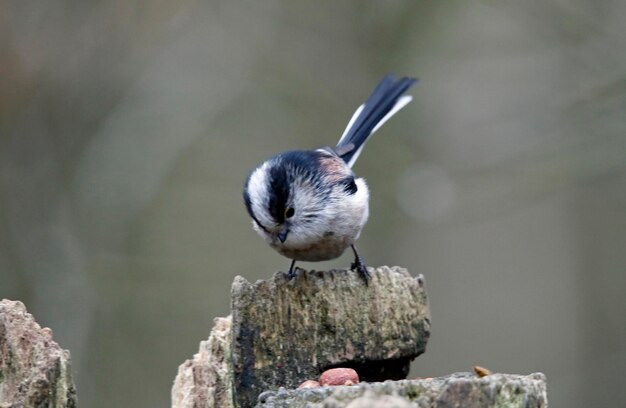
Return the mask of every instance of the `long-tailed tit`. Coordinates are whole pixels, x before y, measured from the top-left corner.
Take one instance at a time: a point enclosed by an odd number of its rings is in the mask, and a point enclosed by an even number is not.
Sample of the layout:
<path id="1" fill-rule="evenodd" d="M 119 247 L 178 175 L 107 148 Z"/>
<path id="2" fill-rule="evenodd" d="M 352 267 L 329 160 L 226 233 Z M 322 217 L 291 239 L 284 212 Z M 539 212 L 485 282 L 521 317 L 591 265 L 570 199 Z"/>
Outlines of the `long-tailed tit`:
<path id="1" fill-rule="evenodd" d="M 314 150 L 298 150 L 281 153 L 262 163 L 251 172 L 245 183 L 243 195 L 247 210 L 253 221 L 253 227 L 275 251 L 292 260 L 288 276 L 293 277 L 295 261 L 322 261 L 337 258 L 350 246 L 354 252 L 355 260 L 351 267 L 359 272 L 367 282 L 369 274 L 365 265 L 354 245 L 368 218 L 369 190 L 363 178 L 356 178 L 351 168 L 359 156 L 367 140 L 392 116 L 411 101 L 412 97 L 404 94 L 417 80 L 413 78 L 399 78 L 389 75 L 380 82 L 366 101 L 355 112 L 335 148 L 325 147 Z"/>

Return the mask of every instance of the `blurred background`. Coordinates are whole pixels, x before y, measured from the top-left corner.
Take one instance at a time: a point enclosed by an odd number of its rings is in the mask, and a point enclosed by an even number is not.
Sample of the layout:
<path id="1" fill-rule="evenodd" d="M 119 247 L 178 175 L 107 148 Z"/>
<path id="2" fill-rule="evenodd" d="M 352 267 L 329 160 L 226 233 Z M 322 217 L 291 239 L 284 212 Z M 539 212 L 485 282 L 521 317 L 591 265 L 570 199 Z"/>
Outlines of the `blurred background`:
<path id="1" fill-rule="evenodd" d="M 354 169 L 368 180 L 372 194 L 370 220 L 358 245 L 368 265 L 400 265 L 425 276 L 432 307 L 433 333 L 426 353 L 413 363 L 411 376 L 439 376 L 481 365 L 498 372 L 547 374 L 550 405 L 576 407 L 611 405 L 626 398 L 623 376 L 626 365 L 626 103 L 626 1 L 593 0 L 439 2 L 435 1 L 244 2 L 106 0 L 41 2 L 3 1 L 0 11 L 0 297 L 22 300 L 41 325 L 51 327 L 60 345 L 71 350 L 80 406 L 166 406 L 178 365 L 197 351 L 198 343 L 208 336 L 214 317 L 228 315 L 230 285 L 236 274 L 251 280 L 267 278 L 290 265 L 253 232 L 240 196 L 244 178 L 258 163 L 281 150 L 332 145 L 338 138 L 353 112 L 385 73 L 416 76 L 422 80 L 411 92 L 416 98 L 372 139 Z M 349 266 L 349 253 L 334 262 L 299 265 L 317 269 Z"/>

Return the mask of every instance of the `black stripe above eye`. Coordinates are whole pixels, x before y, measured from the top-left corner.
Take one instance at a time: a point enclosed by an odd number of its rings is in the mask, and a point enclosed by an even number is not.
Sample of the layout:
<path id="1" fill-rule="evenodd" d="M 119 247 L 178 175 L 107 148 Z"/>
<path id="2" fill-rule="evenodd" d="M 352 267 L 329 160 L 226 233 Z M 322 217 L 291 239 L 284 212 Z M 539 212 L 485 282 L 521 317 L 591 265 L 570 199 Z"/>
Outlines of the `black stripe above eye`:
<path id="1" fill-rule="evenodd" d="M 289 197 L 290 185 L 288 175 L 285 166 L 279 165 L 274 165 L 269 172 L 269 176 L 270 188 L 268 189 L 269 199 L 269 207 L 268 209 L 270 214 L 275 221 L 280 224 L 284 222 L 285 218 L 285 209 L 287 201 Z"/>
<path id="2" fill-rule="evenodd" d="M 358 188 L 355 182 L 355 180 L 353 176 L 349 176 L 341 181 L 340 183 L 343 185 L 344 189 L 345 192 L 352 195 L 356 193 L 358 190 Z"/>

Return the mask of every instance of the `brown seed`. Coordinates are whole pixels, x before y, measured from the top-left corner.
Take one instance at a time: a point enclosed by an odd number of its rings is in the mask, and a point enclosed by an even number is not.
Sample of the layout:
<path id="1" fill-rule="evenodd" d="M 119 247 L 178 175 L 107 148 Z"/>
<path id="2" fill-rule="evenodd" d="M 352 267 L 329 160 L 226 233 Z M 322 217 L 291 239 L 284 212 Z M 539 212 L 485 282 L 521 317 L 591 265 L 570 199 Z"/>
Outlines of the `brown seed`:
<path id="1" fill-rule="evenodd" d="M 320 383 L 318 381 L 312 380 L 306 380 L 298 386 L 299 389 L 306 388 L 315 388 L 320 387 Z"/>
<path id="2" fill-rule="evenodd" d="M 321 375 L 319 381 L 320 385 L 353 385 L 359 383 L 359 379 L 358 375 L 354 369 L 348 368 L 335 368 L 324 371 Z"/>
<path id="3" fill-rule="evenodd" d="M 482 377 L 484 377 L 492 374 L 492 373 L 489 369 L 479 366 L 474 366 L 473 369 L 477 376 Z"/>

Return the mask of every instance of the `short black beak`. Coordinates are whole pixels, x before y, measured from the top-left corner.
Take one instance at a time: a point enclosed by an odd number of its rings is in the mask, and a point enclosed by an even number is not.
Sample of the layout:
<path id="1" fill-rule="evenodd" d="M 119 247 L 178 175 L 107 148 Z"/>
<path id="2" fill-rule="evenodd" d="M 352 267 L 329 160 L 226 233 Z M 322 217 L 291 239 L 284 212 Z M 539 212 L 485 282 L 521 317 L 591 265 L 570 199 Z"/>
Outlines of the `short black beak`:
<path id="1" fill-rule="evenodd" d="M 283 243 L 284 243 L 287 237 L 289 230 L 286 228 L 284 229 L 278 233 L 278 237 L 282 244 Z"/>

